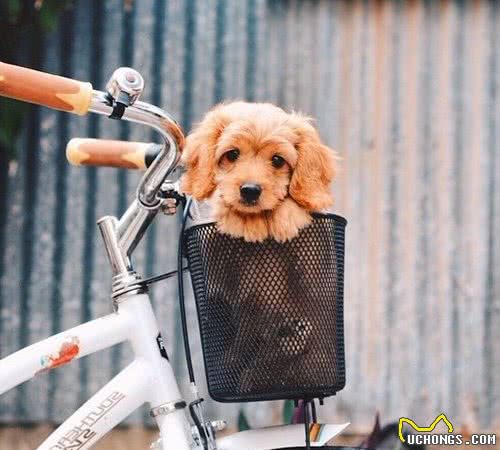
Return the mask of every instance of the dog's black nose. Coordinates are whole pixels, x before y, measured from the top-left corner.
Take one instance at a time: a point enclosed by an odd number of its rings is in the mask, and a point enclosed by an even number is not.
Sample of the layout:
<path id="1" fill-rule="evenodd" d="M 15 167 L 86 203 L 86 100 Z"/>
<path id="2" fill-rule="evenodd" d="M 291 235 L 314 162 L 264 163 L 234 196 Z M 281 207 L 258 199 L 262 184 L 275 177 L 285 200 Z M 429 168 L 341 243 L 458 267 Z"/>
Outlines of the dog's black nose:
<path id="1" fill-rule="evenodd" d="M 253 203 L 257 201 L 260 196 L 262 189 L 260 185 L 256 184 L 247 183 L 240 186 L 240 194 L 243 200 L 247 203 Z"/>

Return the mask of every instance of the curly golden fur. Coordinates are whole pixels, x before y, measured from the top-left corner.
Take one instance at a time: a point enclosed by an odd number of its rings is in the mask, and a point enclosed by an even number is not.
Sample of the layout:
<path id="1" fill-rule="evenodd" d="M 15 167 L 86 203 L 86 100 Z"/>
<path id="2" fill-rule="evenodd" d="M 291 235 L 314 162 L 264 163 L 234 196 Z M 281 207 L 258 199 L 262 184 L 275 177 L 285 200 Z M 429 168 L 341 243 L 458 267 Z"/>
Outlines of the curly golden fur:
<path id="1" fill-rule="evenodd" d="M 187 139 L 182 158 L 186 171 L 182 180 L 182 190 L 197 200 L 213 199 L 216 221 L 221 232 L 250 241 L 261 241 L 270 237 L 282 242 L 295 237 L 301 229 L 311 222 L 310 212 L 322 210 L 332 205 L 333 198 L 329 188 L 335 174 L 336 160 L 334 151 L 323 144 L 310 119 L 298 113 L 287 113 L 279 107 L 266 103 L 233 102 L 228 104 L 221 104 L 212 109 L 194 129 Z M 250 186 L 251 199 L 244 195 L 243 186 Z"/>

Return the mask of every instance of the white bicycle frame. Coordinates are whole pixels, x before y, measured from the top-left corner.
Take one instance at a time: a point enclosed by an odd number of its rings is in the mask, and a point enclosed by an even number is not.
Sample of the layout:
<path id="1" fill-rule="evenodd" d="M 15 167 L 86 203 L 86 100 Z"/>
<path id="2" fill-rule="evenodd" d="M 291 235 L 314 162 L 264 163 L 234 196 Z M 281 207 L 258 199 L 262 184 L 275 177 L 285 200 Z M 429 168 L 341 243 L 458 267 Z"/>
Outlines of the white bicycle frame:
<path id="1" fill-rule="evenodd" d="M 63 423 L 39 446 L 37 450 L 88 450 L 103 436 L 144 403 L 149 403 L 160 432 L 161 439 L 155 448 L 159 450 L 185 450 L 202 448 L 202 440 L 190 424 L 185 413 L 186 404 L 183 400 L 166 353 L 149 297 L 140 277 L 134 272 L 130 259 L 131 254 L 158 212 L 164 205 L 164 194 L 175 189 L 175 184 L 165 180 L 179 161 L 179 149 L 171 130 L 179 127 L 168 114 L 156 107 L 136 100 L 142 88 L 127 85 L 127 78 L 133 74 L 134 83 L 143 79 L 138 73 L 123 68 L 117 70 L 108 84 L 112 88 L 107 92 L 93 91 L 89 111 L 106 116 L 114 116 L 116 104 L 127 94 L 132 101 L 119 115 L 122 119 L 150 126 L 160 133 L 164 140 L 164 146 L 144 175 L 138 187 L 137 197 L 120 220 L 107 216 L 98 221 L 113 273 L 113 296 L 115 312 L 58 334 L 20 350 L 0 360 L 0 395 L 39 374 L 120 343 L 129 342 L 135 357 L 133 361 Z M 304 425 L 289 425 L 239 432 L 216 441 L 211 435 L 207 443 L 208 450 L 254 450 L 300 446 L 304 444 Z M 311 443 L 312 447 L 323 446 L 349 424 L 336 425 L 315 425 L 321 428 Z"/>
<path id="2" fill-rule="evenodd" d="M 127 298 L 114 313 L 78 326 L 20 350 L 0 361 L 0 394 L 26 381 L 41 372 L 57 367 L 59 358 L 64 360 L 64 349 L 71 350 L 69 360 L 80 358 L 117 344 L 127 341 L 131 344 L 135 357 L 134 361 L 108 383 L 51 434 L 38 450 L 88 449 L 104 435 L 144 403 L 148 402 L 152 408 L 183 403 L 170 363 L 160 351 L 161 340 L 157 339 L 160 333 L 148 295 L 140 294 Z M 177 409 L 166 415 L 159 415 L 155 417 L 159 428 L 164 450 L 191 450 L 190 426 L 182 409 Z"/>

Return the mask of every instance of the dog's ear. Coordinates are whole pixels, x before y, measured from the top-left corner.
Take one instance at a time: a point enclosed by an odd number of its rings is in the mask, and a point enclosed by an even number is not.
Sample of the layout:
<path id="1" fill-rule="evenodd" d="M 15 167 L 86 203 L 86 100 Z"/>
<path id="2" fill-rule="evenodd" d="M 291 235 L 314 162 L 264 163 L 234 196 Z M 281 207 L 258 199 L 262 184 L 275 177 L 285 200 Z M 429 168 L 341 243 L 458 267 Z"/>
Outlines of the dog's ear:
<path id="1" fill-rule="evenodd" d="M 182 178 L 182 190 L 186 193 L 191 195 L 197 200 L 202 200 L 210 197 L 216 187 L 215 178 L 216 163 L 215 156 L 215 151 L 218 140 L 230 120 L 229 116 L 224 112 L 224 105 L 221 105 L 209 112 L 202 121 L 198 124 L 187 138 L 186 142 L 182 155 L 182 163 L 185 167 L 186 171 Z"/>
<path id="2" fill-rule="evenodd" d="M 289 188 L 289 194 L 299 205 L 311 211 L 318 211 L 326 208 L 332 205 L 333 201 L 333 197 L 330 188 L 330 184 L 335 175 L 337 158 L 335 151 L 322 143 L 317 131 L 310 123 L 310 119 L 298 114 L 293 114 L 291 122 L 297 139 L 295 145 L 298 155 L 296 166 L 293 172 Z"/>

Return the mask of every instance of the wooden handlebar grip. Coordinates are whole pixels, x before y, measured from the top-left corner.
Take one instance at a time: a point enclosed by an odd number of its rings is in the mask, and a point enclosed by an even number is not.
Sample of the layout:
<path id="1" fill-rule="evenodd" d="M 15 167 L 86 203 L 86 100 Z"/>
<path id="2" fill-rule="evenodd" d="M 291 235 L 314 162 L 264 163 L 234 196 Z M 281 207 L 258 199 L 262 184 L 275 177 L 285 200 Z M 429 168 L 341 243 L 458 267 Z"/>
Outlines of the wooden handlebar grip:
<path id="1" fill-rule="evenodd" d="M 102 166 L 132 169 L 146 169 L 154 160 L 161 150 L 162 146 L 158 144 L 112 140 L 81 138 L 74 138 L 69 141 L 66 148 L 66 157 L 71 164 L 78 166 L 84 165 L 95 166 Z"/>
<path id="2" fill-rule="evenodd" d="M 0 96 L 8 97 L 31 103 L 42 105 L 55 109 L 73 113 L 80 115 L 85 115 L 88 111 L 91 101 L 93 89 L 91 84 L 78 81 L 63 77 L 0 62 Z"/>

